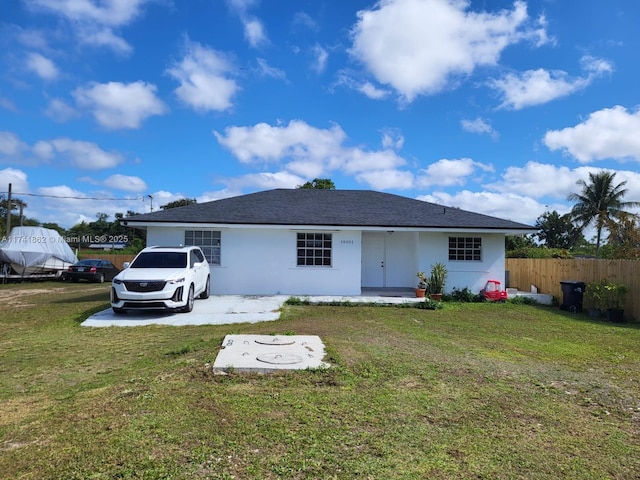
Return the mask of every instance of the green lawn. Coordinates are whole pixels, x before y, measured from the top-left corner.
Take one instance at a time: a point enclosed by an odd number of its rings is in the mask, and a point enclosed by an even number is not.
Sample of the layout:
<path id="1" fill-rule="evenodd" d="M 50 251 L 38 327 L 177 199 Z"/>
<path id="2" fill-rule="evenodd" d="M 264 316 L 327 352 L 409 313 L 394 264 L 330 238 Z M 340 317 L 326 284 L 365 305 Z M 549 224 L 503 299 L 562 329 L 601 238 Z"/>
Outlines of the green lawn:
<path id="1" fill-rule="evenodd" d="M 438 311 L 388 307 L 285 306 L 281 320 L 257 324 L 187 327 L 86 328 L 79 325 L 90 313 L 108 307 L 108 285 L 38 283 L 0 285 L 0 478 L 15 479 L 329 479 L 333 478 L 478 479 L 640 479 L 640 328 L 636 325 L 615 325 L 551 308 L 522 305 L 447 303 Z M 331 369 L 270 375 L 214 375 L 210 368 L 224 336 L 229 333 L 302 334 L 320 335 L 327 348 Z"/>

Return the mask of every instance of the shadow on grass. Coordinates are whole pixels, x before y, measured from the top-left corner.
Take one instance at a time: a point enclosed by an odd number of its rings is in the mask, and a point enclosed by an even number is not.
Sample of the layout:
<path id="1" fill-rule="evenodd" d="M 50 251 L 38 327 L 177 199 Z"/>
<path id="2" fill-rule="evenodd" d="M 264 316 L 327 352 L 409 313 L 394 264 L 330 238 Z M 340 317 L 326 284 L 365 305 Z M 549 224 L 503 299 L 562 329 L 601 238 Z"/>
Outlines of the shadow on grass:
<path id="1" fill-rule="evenodd" d="M 596 317 L 591 316 L 586 312 L 574 313 L 558 309 L 558 313 L 567 318 L 573 319 L 583 323 L 601 325 L 608 325 L 612 327 L 620 327 L 634 329 L 640 329 L 640 323 L 633 320 L 626 320 L 622 322 L 613 322 L 608 320 L 606 316 Z"/>
<path id="2" fill-rule="evenodd" d="M 75 297 L 69 297 L 56 300 L 50 303 L 64 304 L 75 303 L 80 303 L 97 302 L 104 301 L 108 302 L 109 298 L 109 291 L 101 291 L 93 293 Z"/>

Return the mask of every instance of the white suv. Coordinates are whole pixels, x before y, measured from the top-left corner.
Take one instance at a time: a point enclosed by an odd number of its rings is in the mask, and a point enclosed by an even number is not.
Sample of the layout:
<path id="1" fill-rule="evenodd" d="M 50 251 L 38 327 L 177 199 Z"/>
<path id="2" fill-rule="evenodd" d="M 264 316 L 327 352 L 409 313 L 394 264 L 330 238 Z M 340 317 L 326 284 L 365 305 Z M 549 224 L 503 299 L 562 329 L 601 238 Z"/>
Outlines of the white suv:
<path id="1" fill-rule="evenodd" d="M 195 246 L 183 247 L 148 247 L 142 250 L 129 265 L 124 264 L 124 269 L 112 280 L 111 297 L 111 305 L 114 313 L 122 313 L 128 309 L 169 309 L 189 313 L 193 308 L 195 296 L 205 299 L 209 297 L 210 281 L 210 272 L 209 265 L 200 248 Z"/>

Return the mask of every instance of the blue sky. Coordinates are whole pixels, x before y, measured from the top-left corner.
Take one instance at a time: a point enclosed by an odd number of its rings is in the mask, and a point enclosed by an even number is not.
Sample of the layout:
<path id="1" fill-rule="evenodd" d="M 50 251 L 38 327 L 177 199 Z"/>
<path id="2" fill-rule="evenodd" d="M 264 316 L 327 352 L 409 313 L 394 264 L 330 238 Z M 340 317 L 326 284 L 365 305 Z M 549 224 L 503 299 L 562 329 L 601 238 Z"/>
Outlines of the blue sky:
<path id="1" fill-rule="evenodd" d="M 26 216 L 69 227 L 83 220 L 94 221 L 96 213 L 143 212 L 183 197 L 203 202 L 273 188 L 292 188 L 314 178 L 331 178 L 339 189 L 374 189 L 532 224 L 546 210 L 569 211 L 567 196 L 591 170 L 615 170 L 617 181 L 627 181 L 627 200 L 640 200 L 640 100 L 639 95 L 640 3 L 635 0 L 543 0 L 533 1 L 385 0 L 378 2 L 355 0 L 4 0 L 0 22 L 0 193 L 8 189 L 27 203 Z"/>

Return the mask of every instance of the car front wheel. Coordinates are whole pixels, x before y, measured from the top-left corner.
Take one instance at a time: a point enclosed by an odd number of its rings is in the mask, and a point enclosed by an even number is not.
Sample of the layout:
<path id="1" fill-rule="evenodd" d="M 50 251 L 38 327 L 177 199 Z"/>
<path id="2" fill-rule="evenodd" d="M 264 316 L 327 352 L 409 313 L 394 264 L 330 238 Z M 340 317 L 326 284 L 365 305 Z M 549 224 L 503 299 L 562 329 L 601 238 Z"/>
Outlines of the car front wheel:
<path id="1" fill-rule="evenodd" d="M 189 289 L 188 294 L 186 305 L 183 307 L 182 312 L 187 313 L 192 311 L 193 309 L 195 299 L 194 292 L 194 288 L 193 284 L 192 284 Z"/>

